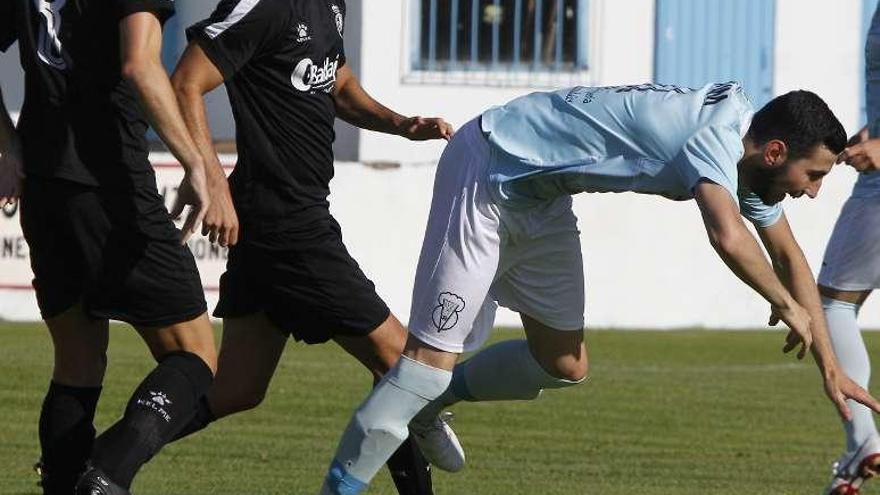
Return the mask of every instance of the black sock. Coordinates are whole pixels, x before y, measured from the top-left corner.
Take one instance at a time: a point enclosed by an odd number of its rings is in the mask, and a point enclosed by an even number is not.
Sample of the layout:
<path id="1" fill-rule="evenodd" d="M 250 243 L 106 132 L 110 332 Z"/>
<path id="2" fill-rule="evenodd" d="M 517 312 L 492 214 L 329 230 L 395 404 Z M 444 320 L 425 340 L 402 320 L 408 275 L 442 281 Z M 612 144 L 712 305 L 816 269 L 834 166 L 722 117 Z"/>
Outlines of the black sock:
<path id="1" fill-rule="evenodd" d="M 388 460 L 387 465 L 399 495 L 433 495 L 430 466 L 414 442 L 408 437 Z"/>
<path id="2" fill-rule="evenodd" d="M 213 379 L 210 368 L 197 355 L 186 352 L 176 352 L 167 355 L 139 386 L 128 403 L 123 418 L 98 437 L 95 442 L 92 457 L 93 464 L 104 472 L 114 483 L 128 489 L 137 471 L 147 462 L 187 424 L 196 413 L 199 398 L 205 394 Z"/>
<path id="3" fill-rule="evenodd" d="M 46 396 L 43 402 L 39 423 L 39 434 L 43 475 L 43 490 L 46 495 L 65 494 L 71 493 L 79 475 L 83 472 L 95 438 L 93 422 L 96 408 L 102 387 L 73 387 L 51 382 Z"/>
<path id="4" fill-rule="evenodd" d="M 196 414 L 192 418 L 189 423 L 184 426 L 174 437 L 171 441 L 172 442 L 182 439 L 205 428 L 217 419 L 211 410 L 206 396 L 202 396 L 198 402 Z"/>

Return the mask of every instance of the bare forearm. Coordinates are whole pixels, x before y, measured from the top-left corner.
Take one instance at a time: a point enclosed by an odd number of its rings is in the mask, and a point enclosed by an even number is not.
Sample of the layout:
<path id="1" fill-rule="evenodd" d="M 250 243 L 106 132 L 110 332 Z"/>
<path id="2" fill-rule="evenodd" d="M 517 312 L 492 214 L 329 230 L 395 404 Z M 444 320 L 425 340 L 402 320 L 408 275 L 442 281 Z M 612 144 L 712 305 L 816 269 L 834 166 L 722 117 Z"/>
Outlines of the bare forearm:
<path id="1" fill-rule="evenodd" d="M 796 301 L 807 310 L 811 318 L 811 331 L 813 339 L 812 353 L 820 369 L 823 373 L 831 369 L 836 369 L 837 363 L 830 341 L 825 317 L 815 280 L 806 260 L 802 253 L 794 253 L 788 257 L 782 257 L 775 266 L 780 278 L 786 286 Z"/>
<path id="2" fill-rule="evenodd" d="M 209 180 L 221 178 L 225 181 L 225 174 L 214 147 L 204 101 L 204 95 L 199 91 L 184 84 L 175 84 L 174 88 L 184 122 L 196 146 L 204 161 Z"/>
<path id="3" fill-rule="evenodd" d="M 134 87 L 140 99 L 143 108 L 151 124 L 170 151 L 187 170 L 203 164 L 201 155 L 192 139 L 184 122 L 168 77 L 160 63 L 157 60 L 145 63 L 134 69 L 127 70 L 125 74 L 126 78 Z"/>
<path id="4" fill-rule="evenodd" d="M 338 117 L 355 126 L 361 128 L 396 135 L 400 135 L 400 125 L 406 118 L 389 109 L 371 97 L 353 77 L 345 85 L 334 98 Z"/>
<path id="5" fill-rule="evenodd" d="M 731 270 L 745 283 L 751 287 L 773 306 L 781 308 L 788 307 L 793 298 L 774 272 L 759 246 L 755 238 L 743 227 L 741 232 L 722 240 L 713 241 L 713 245 L 720 256 Z"/>
<path id="6" fill-rule="evenodd" d="M 2 89 L 0 89 L 0 154 L 6 153 L 11 147 L 16 146 L 17 140 L 16 130 L 5 105 L 3 98 Z"/>

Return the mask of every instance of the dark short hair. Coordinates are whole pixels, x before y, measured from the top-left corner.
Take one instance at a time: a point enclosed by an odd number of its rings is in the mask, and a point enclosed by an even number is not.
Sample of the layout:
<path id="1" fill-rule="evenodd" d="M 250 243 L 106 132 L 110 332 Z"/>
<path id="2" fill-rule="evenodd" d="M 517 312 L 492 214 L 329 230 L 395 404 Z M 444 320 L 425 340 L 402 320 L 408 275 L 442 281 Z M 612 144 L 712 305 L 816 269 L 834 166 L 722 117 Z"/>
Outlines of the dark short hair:
<path id="1" fill-rule="evenodd" d="M 774 139 L 780 140 L 787 144 L 789 156 L 793 158 L 800 158 L 810 154 L 818 145 L 824 145 L 835 154 L 844 151 L 847 140 L 845 131 L 842 125 L 824 101 L 817 94 L 803 90 L 798 90 L 776 97 L 755 113 L 748 134 L 756 144 L 762 145 Z"/>

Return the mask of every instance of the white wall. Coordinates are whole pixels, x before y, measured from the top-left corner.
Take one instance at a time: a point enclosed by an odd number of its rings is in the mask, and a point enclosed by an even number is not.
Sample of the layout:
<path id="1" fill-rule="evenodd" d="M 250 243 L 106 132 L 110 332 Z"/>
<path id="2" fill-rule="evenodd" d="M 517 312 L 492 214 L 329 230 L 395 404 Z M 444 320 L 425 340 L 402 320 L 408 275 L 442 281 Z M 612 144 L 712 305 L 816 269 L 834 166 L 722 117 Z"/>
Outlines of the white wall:
<path id="1" fill-rule="evenodd" d="M 805 89 L 813 91 L 822 96 L 844 124 L 849 132 L 860 126 L 861 79 L 860 64 L 864 57 L 863 46 L 860 42 L 862 26 L 862 0 L 857 0 L 777 0 L 776 25 L 776 40 L 774 93 L 778 95 L 796 89 Z"/>

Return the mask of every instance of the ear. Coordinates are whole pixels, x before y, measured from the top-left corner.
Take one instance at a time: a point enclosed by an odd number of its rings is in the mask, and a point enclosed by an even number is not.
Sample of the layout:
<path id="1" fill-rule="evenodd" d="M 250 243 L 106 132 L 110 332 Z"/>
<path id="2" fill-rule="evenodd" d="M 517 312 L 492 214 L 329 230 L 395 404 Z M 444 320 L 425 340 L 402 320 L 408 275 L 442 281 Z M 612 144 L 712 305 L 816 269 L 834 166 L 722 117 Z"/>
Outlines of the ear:
<path id="1" fill-rule="evenodd" d="M 782 140 L 774 139 L 766 143 L 763 148 L 763 154 L 764 164 L 769 167 L 778 167 L 785 163 L 787 156 L 787 146 Z"/>

